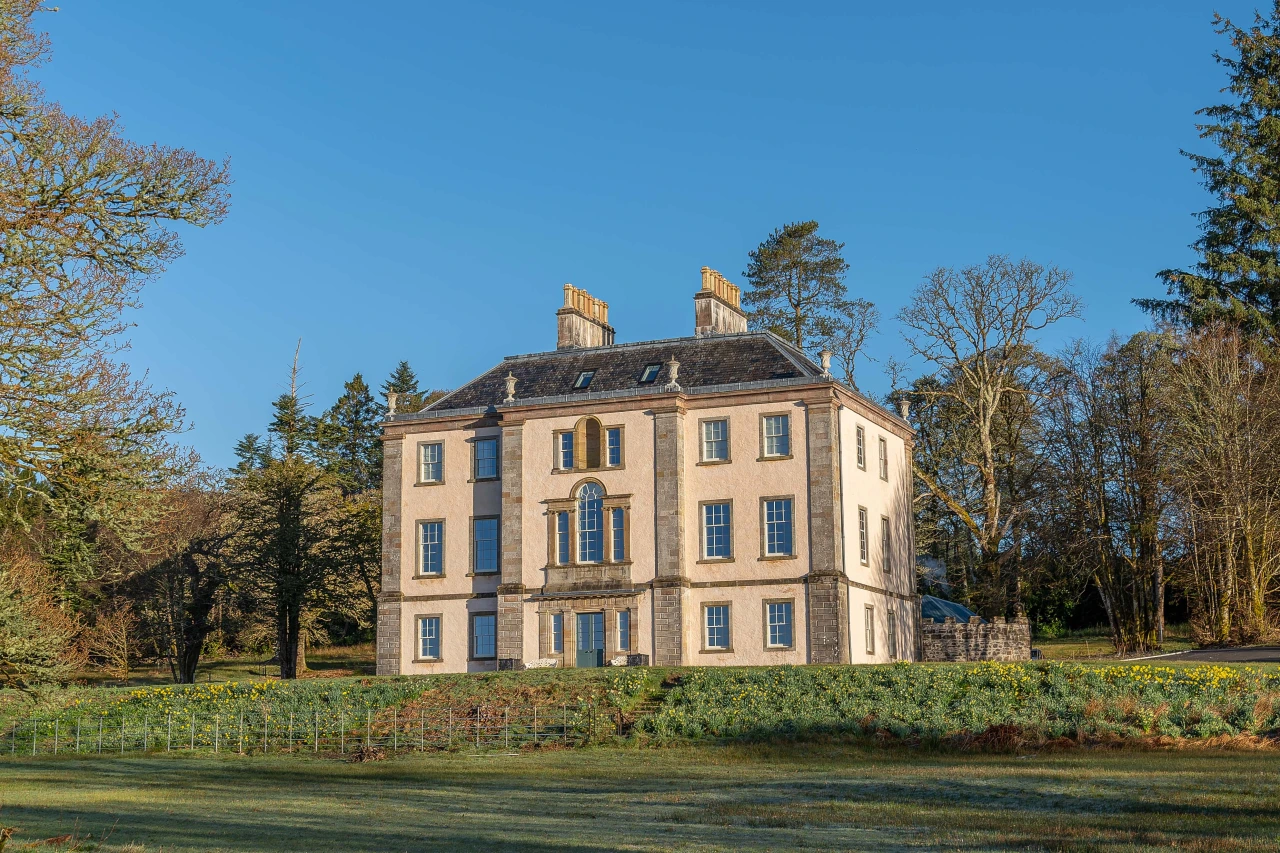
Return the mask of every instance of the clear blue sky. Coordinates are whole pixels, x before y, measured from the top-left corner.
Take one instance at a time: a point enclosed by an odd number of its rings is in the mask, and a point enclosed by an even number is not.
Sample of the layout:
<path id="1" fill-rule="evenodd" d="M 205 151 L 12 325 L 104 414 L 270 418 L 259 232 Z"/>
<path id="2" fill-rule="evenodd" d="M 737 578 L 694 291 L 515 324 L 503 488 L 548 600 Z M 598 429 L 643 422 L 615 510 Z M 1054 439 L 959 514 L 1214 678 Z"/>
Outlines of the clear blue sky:
<path id="1" fill-rule="evenodd" d="M 235 439 L 265 426 L 270 400 L 284 389 L 294 344 L 301 337 L 303 374 L 317 414 L 340 392 L 341 382 L 360 370 L 376 388 L 399 359 L 409 359 L 426 386 L 455 387 L 509 354 L 553 348 L 562 283 L 571 282 L 606 300 L 621 342 L 689 334 L 702 264 L 741 282 L 747 252 L 784 221 L 817 218 L 825 234 L 846 242 L 850 291 L 878 303 L 886 319 L 869 352 L 879 358 L 904 352 L 893 315 L 927 270 L 1006 253 L 1071 268 L 1088 314 L 1050 339 L 1134 332 L 1147 322 L 1128 300 L 1160 292 L 1155 271 L 1185 262 L 1205 196 L 1177 150 L 1197 146 L 1193 112 L 1216 99 L 1224 78 L 1209 54 L 1222 43 L 1209 26 L 1215 8 L 1244 22 L 1255 6 L 1242 2 L 902 3 L 267 3 L 60 2 L 62 11 L 41 17 L 53 38 L 54 60 L 38 73 L 51 95 L 78 114 L 119 113 L 131 138 L 193 148 L 207 157 L 230 157 L 235 180 L 231 216 L 219 227 L 185 234 L 187 254 L 144 294 L 129 360 L 185 403 L 194 428 L 186 437 L 211 464 L 229 464 Z M 887 389 L 877 366 L 862 367 L 863 386 L 875 394 Z"/>

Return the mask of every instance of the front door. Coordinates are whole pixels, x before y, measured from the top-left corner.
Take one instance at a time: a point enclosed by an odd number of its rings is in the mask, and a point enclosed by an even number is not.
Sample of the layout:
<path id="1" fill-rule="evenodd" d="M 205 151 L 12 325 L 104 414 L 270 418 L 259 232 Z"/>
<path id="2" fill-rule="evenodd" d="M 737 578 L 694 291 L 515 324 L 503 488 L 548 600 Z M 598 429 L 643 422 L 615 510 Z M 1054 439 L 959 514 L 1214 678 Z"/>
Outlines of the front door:
<path id="1" fill-rule="evenodd" d="M 599 667 L 604 665 L 604 614 L 600 612 L 577 614 L 577 655 L 576 666 L 580 668 L 587 667 Z"/>

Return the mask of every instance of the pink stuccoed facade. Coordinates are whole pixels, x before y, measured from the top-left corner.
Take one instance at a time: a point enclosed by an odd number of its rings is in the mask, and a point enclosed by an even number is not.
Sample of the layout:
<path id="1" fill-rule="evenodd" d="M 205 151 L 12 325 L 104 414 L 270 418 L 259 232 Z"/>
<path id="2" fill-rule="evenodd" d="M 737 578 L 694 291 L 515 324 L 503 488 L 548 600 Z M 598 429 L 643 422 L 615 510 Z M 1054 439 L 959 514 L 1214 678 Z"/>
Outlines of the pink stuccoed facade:
<path id="1" fill-rule="evenodd" d="M 569 285 L 557 317 L 558 349 L 511 358 L 421 412 L 392 412 L 385 425 L 383 588 L 379 604 L 377 666 L 381 675 L 610 664 L 731 665 L 882 662 L 919 659 L 919 602 L 915 587 L 909 463 L 913 434 L 906 421 L 832 379 L 825 368 L 770 334 L 747 332 L 735 286 L 704 267 L 702 289 L 695 297 L 695 336 L 617 345 L 606 304 Z"/>

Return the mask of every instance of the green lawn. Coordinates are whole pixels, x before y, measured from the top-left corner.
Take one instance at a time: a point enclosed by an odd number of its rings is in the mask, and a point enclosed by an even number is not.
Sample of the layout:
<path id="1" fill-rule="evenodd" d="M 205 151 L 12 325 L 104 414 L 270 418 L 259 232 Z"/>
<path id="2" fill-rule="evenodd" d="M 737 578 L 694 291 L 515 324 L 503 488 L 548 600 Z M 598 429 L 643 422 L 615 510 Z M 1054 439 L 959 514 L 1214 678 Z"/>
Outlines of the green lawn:
<path id="1" fill-rule="evenodd" d="M 1032 646 L 1041 650 L 1045 659 L 1071 661 L 1105 660 L 1116 661 L 1116 655 L 1109 631 L 1104 625 L 1087 629 L 1069 632 L 1062 636 L 1050 638 L 1042 637 L 1033 637 Z M 1184 624 L 1171 624 L 1166 626 L 1165 641 L 1162 652 L 1176 652 L 1189 650 L 1195 647 L 1192 641 L 1190 625 Z"/>
<path id="2" fill-rule="evenodd" d="M 307 655 L 307 672 L 303 677 L 328 677 L 336 675 L 350 675 L 373 674 L 375 669 L 373 643 L 365 643 L 351 646 L 332 646 L 309 649 Z M 272 654 L 267 654 L 216 658 L 202 658 L 197 671 L 196 682 L 201 684 L 234 681 L 251 681 L 277 677 L 279 673 L 279 665 L 270 662 Z M 128 687 L 168 685 L 174 683 L 168 666 L 157 661 L 143 665 L 131 672 Z M 90 686 L 124 686 L 122 682 L 96 669 L 86 669 L 76 674 L 76 680 Z"/>
<path id="3" fill-rule="evenodd" d="M 22 759 L 6 761 L 0 774 L 0 823 L 18 826 L 9 850 L 68 833 L 111 835 L 100 849 L 127 851 L 677 850 L 1014 849 L 1129 851 L 1179 849 L 1225 851 L 1274 850 L 1280 842 L 1280 764 L 1273 752 L 1086 750 L 1019 756 L 945 754 L 833 744 L 794 746 L 702 746 L 652 750 L 604 749 L 482 756 L 435 754 L 355 766 L 322 759 Z"/>

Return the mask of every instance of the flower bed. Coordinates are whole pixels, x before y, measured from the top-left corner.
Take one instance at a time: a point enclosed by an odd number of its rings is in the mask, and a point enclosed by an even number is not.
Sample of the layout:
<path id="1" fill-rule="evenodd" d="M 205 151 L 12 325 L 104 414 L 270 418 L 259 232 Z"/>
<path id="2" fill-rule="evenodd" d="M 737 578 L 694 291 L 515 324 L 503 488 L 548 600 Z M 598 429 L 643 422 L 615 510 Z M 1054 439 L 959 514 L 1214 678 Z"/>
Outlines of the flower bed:
<path id="1" fill-rule="evenodd" d="M 707 737 L 750 738 L 792 737 L 813 734 L 883 734 L 903 739 L 938 740 L 974 738 L 1000 731 L 1018 741 L 1069 738 L 1125 739 L 1158 736 L 1204 738 L 1226 735 L 1280 736 L 1280 675 L 1249 668 L 1124 665 L 1105 667 L 1056 663 L 989 663 L 971 666 L 898 664 L 886 666 L 830 667 L 710 668 L 688 671 L 657 712 L 639 722 L 637 729 L 658 741 Z"/>

